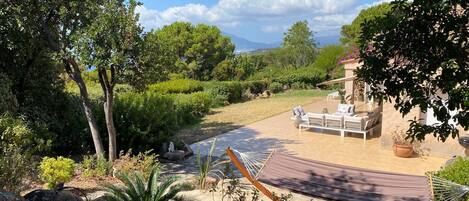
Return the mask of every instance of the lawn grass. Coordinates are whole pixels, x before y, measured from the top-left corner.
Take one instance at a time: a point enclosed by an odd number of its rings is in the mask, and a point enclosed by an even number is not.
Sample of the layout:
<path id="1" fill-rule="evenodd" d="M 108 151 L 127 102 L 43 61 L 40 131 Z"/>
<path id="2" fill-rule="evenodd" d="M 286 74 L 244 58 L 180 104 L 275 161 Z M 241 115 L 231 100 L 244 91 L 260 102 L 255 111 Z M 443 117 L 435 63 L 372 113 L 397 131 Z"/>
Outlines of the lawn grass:
<path id="1" fill-rule="evenodd" d="M 283 93 L 275 94 L 269 98 L 260 98 L 250 101 L 228 105 L 228 106 L 212 109 L 211 113 L 205 117 L 203 119 L 200 123 L 184 129 L 180 130 L 177 135 L 187 143 L 192 143 L 206 139 L 235 129 L 278 114 L 291 110 L 291 108 L 297 105 L 305 105 L 322 99 L 332 91 L 326 90 L 291 90 Z"/>

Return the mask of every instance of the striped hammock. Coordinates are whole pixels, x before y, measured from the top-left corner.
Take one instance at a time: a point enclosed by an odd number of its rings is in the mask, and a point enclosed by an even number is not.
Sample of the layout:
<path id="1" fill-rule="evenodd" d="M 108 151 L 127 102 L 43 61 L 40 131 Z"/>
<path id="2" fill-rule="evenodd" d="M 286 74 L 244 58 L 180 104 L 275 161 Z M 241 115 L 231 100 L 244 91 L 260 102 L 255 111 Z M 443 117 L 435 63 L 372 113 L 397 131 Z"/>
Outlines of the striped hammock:
<path id="1" fill-rule="evenodd" d="M 274 186 L 287 189 L 293 192 L 332 200 L 349 200 L 372 201 L 392 200 L 411 201 L 423 201 L 434 200 L 457 201 L 469 191 L 469 187 L 464 186 L 434 177 L 418 176 L 393 173 L 364 169 L 299 158 L 274 151 L 265 157 L 258 154 L 250 154 L 239 152 L 228 147 L 226 152 L 232 162 L 241 173 L 245 177 L 261 192 L 272 200 L 279 200 L 266 188 L 260 182 Z M 263 157 L 263 160 L 258 160 Z"/>

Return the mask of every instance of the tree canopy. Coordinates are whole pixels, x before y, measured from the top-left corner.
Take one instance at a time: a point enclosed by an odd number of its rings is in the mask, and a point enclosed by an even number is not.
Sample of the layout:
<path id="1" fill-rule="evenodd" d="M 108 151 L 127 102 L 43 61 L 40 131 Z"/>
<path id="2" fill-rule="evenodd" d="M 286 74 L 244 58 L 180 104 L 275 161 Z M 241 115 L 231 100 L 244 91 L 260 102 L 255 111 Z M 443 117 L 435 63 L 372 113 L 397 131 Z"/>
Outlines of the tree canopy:
<path id="1" fill-rule="evenodd" d="M 171 66 L 167 69 L 173 73 L 182 73 L 190 78 L 200 80 L 210 80 L 212 77 L 212 71 L 220 62 L 233 57 L 234 50 L 234 46 L 229 38 L 222 35 L 220 30 L 215 26 L 211 26 L 203 24 L 192 25 L 186 22 L 178 22 L 165 26 L 161 29 L 155 30 L 147 34 L 147 42 L 152 43 L 147 45 L 156 46 L 155 52 L 149 51 L 148 54 L 152 54 L 156 56 L 161 53 L 165 58 L 157 59 Z"/>
<path id="2" fill-rule="evenodd" d="M 335 71 L 339 71 L 339 69 L 343 69 L 343 67 L 338 65 L 338 60 L 339 62 L 340 57 L 344 56 L 346 52 L 346 48 L 342 46 L 338 45 L 329 45 L 320 49 L 319 53 L 312 66 L 327 73 L 330 77 L 337 78 L 344 75 L 330 75 Z"/>
<path id="3" fill-rule="evenodd" d="M 449 122 L 453 121 L 467 131 L 469 127 L 469 3 L 463 0 L 449 1 L 444 0 L 434 1 L 415 0 L 411 1 L 400 0 L 392 3 L 393 9 L 385 15 L 363 23 L 360 41 L 360 54 L 364 66 L 358 70 L 358 77 L 371 85 L 371 95 L 379 100 L 385 99 L 394 102 L 394 107 L 404 115 L 408 113 L 414 108 L 419 107 L 423 113 L 432 108 L 435 118 L 441 123 L 431 125 L 421 125 L 416 118 L 411 123 L 407 134 L 413 139 L 424 140 L 427 134 L 432 134 L 443 141 L 450 136 L 454 138 L 458 136 L 458 128 Z"/>
<path id="4" fill-rule="evenodd" d="M 282 45 L 290 54 L 293 60 L 293 64 L 297 67 L 301 67 L 310 64 L 314 60 L 316 53 L 316 44 L 313 37 L 313 32 L 309 28 L 307 21 L 300 21 L 293 24 L 285 34 Z"/>
<path id="5" fill-rule="evenodd" d="M 127 4 L 124 0 L 108 0 L 103 2 L 102 6 L 99 6 L 97 12 L 98 14 L 92 23 L 82 31 L 81 37 L 76 41 L 79 48 L 78 52 L 83 63 L 90 67 L 97 67 L 99 81 L 104 95 L 104 110 L 109 142 L 109 160 L 114 161 L 117 157 L 116 132 L 114 124 L 113 113 L 114 87 L 118 82 L 127 78 L 131 79 L 133 75 L 138 74 L 138 60 L 140 52 L 141 39 L 140 35 L 142 30 L 138 23 L 138 16 L 135 11 L 136 6 L 140 4 L 134 0 L 130 0 Z"/>
<path id="6" fill-rule="evenodd" d="M 358 41 L 361 35 L 361 25 L 366 21 L 372 20 L 378 17 L 384 16 L 386 13 L 390 12 L 392 7 L 390 3 L 383 3 L 378 5 L 370 7 L 366 9 L 361 10 L 357 17 L 353 20 L 351 24 L 347 24 L 342 26 L 341 31 L 341 37 L 340 39 L 343 44 L 357 44 Z"/>

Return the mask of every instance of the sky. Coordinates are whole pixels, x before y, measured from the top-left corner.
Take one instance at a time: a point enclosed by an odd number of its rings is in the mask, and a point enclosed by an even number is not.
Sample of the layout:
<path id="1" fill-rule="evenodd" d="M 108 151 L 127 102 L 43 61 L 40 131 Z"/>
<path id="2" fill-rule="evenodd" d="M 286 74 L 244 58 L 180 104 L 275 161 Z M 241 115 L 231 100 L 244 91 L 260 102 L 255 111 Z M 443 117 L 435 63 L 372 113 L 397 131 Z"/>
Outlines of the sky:
<path id="1" fill-rule="evenodd" d="M 145 31 L 156 29 L 176 21 L 185 21 L 193 23 L 204 23 L 218 26 L 222 32 L 236 35 L 255 42 L 272 43 L 276 43 L 282 40 L 284 32 L 296 21 L 307 20 L 309 25 L 315 36 L 336 36 L 340 35 L 340 26 L 351 23 L 361 10 L 388 0 L 217 0 L 140 0 L 144 4 L 137 9 L 140 14 L 140 24 L 145 27 Z"/>

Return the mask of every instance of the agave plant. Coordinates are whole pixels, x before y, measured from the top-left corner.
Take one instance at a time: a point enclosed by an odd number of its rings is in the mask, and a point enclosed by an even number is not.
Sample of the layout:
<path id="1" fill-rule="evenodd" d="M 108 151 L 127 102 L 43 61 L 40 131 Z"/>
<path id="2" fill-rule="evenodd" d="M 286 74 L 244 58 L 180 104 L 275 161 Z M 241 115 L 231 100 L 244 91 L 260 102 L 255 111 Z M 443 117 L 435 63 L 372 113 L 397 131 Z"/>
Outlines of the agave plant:
<path id="1" fill-rule="evenodd" d="M 223 157 L 221 157 L 221 158 L 216 160 L 212 160 L 213 156 L 213 153 L 215 149 L 217 139 L 215 138 L 212 142 L 210 149 L 205 159 L 202 159 L 201 156 L 200 150 L 200 146 L 198 147 L 196 160 L 198 169 L 198 188 L 201 189 L 207 189 L 207 177 L 209 176 L 216 177 L 219 179 L 223 174 L 223 173 L 220 168 L 220 165 L 224 164 L 229 162 L 229 160 L 223 159 Z"/>
<path id="2" fill-rule="evenodd" d="M 158 181 L 160 177 L 160 172 L 155 167 L 151 172 L 147 181 L 145 181 L 141 173 L 137 172 L 131 174 L 123 173 L 118 175 L 117 178 L 125 185 L 106 185 L 105 187 L 107 192 L 104 198 L 105 200 L 114 201 L 168 201 L 176 198 L 176 194 L 181 191 L 178 185 L 172 185 L 177 181 L 177 177 L 170 177 L 165 179 L 161 181 Z"/>

